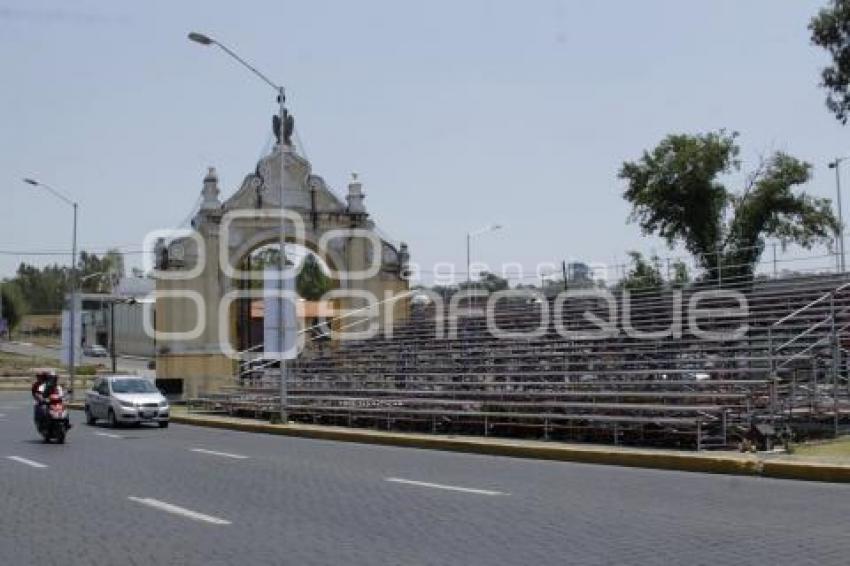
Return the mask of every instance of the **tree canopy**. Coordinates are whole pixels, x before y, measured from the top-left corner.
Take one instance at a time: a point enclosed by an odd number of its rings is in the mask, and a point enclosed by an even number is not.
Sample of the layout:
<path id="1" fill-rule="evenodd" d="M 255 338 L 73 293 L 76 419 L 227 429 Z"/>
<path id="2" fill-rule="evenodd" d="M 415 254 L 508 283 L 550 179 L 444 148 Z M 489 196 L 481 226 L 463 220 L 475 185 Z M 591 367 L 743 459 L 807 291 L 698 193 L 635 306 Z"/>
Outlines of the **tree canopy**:
<path id="1" fill-rule="evenodd" d="M 631 262 L 631 266 L 625 276 L 615 287 L 617 289 L 638 290 L 655 290 L 665 288 L 681 288 L 688 284 L 690 278 L 687 266 L 683 261 L 677 260 L 667 265 L 667 280 L 662 273 L 661 261 L 657 255 L 653 255 L 648 260 L 640 253 L 636 251 L 627 252 Z"/>
<path id="2" fill-rule="evenodd" d="M 319 300 L 322 296 L 332 288 L 332 281 L 324 272 L 320 264 L 313 254 L 307 254 L 302 264 L 301 269 L 296 279 L 296 288 L 299 295 L 306 300 L 315 301 Z"/>
<path id="3" fill-rule="evenodd" d="M 825 67 L 821 72 L 821 86 L 827 90 L 826 104 L 828 108 L 842 124 L 846 124 L 850 110 L 850 0 L 831 0 L 828 6 L 824 8 L 810 21 L 809 26 L 812 42 L 827 51 L 831 59 L 831 64 Z"/>
<path id="4" fill-rule="evenodd" d="M 313 253 L 307 253 L 304 257 L 301 267 L 296 276 L 295 286 L 298 294 L 306 300 L 314 301 L 318 300 L 327 292 L 333 288 L 333 282 L 329 276 L 325 274 L 318 260 Z M 279 249 L 271 245 L 254 252 L 250 257 L 249 265 L 243 265 L 243 269 L 247 267 L 256 272 L 261 272 L 268 267 L 275 269 L 278 267 L 280 259 Z M 255 280 L 250 283 L 251 288 L 262 289 L 264 284 L 262 280 Z"/>
<path id="5" fill-rule="evenodd" d="M 638 223 L 644 234 L 657 234 L 671 246 L 682 244 L 695 258 L 707 277 L 751 277 L 765 247 L 765 238 L 770 237 L 809 248 L 820 242 L 829 242 L 838 224 L 828 199 L 816 198 L 801 192 L 795 194 L 794 189 L 808 181 L 812 166 L 780 151 L 764 159 L 749 176 L 741 192 L 731 192 L 721 181 L 722 176 L 740 170 L 740 149 L 736 142 L 737 134 L 721 131 L 698 135 L 676 134 L 667 137 L 637 161 L 624 163 L 618 175 L 628 183 L 623 197 L 633 205 L 630 220 Z"/>
<path id="6" fill-rule="evenodd" d="M 82 292 L 95 293 L 111 292 L 112 288 L 125 276 L 125 267 L 123 254 L 116 249 L 110 249 L 102 257 L 82 250 L 77 264 L 80 281 L 80 288 Z"/>
<path id="7" fill-rule="evenodd" d="M 0 300 L 2 300 L 2 318 L 6 320 L 10 331 L 16 328 L 26 313 L 27 307 L 23 297 L 17 285 L 4 281 L 0 285 Z"/>
<path id="8" fill-rule="evenodd" d="M 493 273 L 487 271 L 480 273 L 478 281 L 464 282 L 458 285 L 459 289 L 473 289 L 484 290 L 492 293 L 508 289 L 509 287 L 509 282 L 505 279 Z"/>
<path id="9" fill-rule="evenodd" d="M 35 314 L 59 313 L 64 307 L 64 296 L 70 289 L 71 278 L 70 267 L 56 264 L 39 267 L 21 262 L 14 277 L 3 286 L 14 287 L 16 296 L 20 297 L 26 311 Z M 122 254 L 116 250 L 110 250 L 103 257 L 84 251 L 80 252 L 77 262 L 78 276 L 81 292 L 110 292 L 124 274 L 124 259 Z"/>

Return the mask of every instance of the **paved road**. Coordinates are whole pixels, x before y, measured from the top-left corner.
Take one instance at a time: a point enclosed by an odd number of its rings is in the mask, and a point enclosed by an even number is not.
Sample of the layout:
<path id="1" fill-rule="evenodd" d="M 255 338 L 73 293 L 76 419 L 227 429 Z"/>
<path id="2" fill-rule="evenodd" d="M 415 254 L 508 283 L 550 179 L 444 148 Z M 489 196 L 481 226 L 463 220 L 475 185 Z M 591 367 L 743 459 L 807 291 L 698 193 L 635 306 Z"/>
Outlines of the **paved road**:
<path id="1" fill-rule="evenodd" d="M 23 342 L 5 342 L 0 342 L 0 351 L 38 357 L 55 359 L 59 361 L 62 355 L 60 348 L 54 348 Z M 147 369 L 148 360 L 134 357 L 130 358 L 118 356 L 118 371 L 136 373 L 140 375 L 154 375 L 152 371 Z M 80 364 L 101 364 L 111 367 L 111 358 L 105 357 L 97 357 L 81 356 Z"/>
<path id="2" fill-rule="evenodd" d="M 0 393 L 0 564 L 14 566 L 56 564 L 318 565 L 635 564 L 742 564 L 846 565 L 850 556 L 850 538 L 847 533 L 850 486 L 535 461 L 277 437 L 174 425 L 165 430 L 146 428 L 113 430 L 76 423 L 65 446 L 39 444 L 29 418 L 31 409 L 24 394 Z"/>

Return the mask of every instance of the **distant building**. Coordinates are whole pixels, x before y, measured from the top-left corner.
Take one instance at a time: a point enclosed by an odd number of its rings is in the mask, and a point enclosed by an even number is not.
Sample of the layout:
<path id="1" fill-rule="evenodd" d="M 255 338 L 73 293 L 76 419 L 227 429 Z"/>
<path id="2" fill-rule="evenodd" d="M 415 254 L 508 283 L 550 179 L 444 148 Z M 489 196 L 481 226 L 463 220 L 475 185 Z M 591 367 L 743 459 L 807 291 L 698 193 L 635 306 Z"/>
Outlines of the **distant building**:
<path id="1" fill-rule="evenodd" d="M 84 347 L 96 344 L 110 349 L 110 337 L 113 327 L 110 318 L 114 312 L 114 325 L 116 354 L 155 358 L 155 339 L 144 332 L 143 313 L 145 298 L 155 289 L 155 283 L 152 279 L 133 277 L 121 279 L 111 294 L 93 293 L 80 293 L 82 327 L 80 339 L 80 346 Z"/>
<path id="2" fill-rule="evenodd" d="M 568 264 L 567 268 L 568 270 L 568 280 L 572 282 L 592 282 L 592 270 L 588 265 L 582 262 L 573 262 Z"/>

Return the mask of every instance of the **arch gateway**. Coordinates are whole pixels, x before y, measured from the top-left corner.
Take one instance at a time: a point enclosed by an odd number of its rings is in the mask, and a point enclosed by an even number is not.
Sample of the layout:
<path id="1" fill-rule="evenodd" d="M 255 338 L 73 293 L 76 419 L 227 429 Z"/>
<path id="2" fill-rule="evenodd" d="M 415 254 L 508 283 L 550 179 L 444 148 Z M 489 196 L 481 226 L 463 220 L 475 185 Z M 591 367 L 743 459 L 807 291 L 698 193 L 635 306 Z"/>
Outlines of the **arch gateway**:
<path id="1" fill-rule="evenodd" d="M 156 333 L 156 379 L 189 397 L 202 391 L 213 392 L 233 383 L 238 367 L 236 352 L 240 351 L 239 324 L 240 299 L 234 299 L 236 291 L 247 289 L 250 272 L 240 270 L 253 250 L 279 242 L 282 229 L 288 243 L 297 243 L 319 256 L 331 270 L 336 296 L 330 303 L 337 314 L 355 311 L 351 316 L 364 318 L 364 293 L 369 293 L 378 303 L 371 322 L 378 330 L 407 314 L 408 281 L 406 277 L 409 254 L 405 243 L 395 244 L 383 239 L 365 207 L 362 183 L 352 174 L 345 202 L 334 194 L 321 176 L 312 173 L 311 163 L 297 152 L 287 136 L 257 163 L 255 171 L 247 175 L 236 193 L 222 203 L 216 170 L 211 167 L 203 180 L 200 208 L 192 220 L 192 230 L 176 231 L 156 239 L 156 302 L 151 324 Z M 341 328 L 337 322 L 331 329 Z"/>

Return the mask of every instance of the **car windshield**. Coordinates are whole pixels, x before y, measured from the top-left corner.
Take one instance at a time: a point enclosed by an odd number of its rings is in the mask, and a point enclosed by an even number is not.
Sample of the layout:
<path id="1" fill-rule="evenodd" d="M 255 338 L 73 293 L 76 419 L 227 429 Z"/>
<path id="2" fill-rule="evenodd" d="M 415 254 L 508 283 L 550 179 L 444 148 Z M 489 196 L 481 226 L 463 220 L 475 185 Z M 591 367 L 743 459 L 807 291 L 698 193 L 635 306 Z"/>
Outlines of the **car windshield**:
<path id="1" fill-rule="evenodd" d="M 112 387 L 114 393 L 153 393 L 158 392 L 151 382 L 143 379 L 122 379 L 118 380 L 113 380 Z"/>

